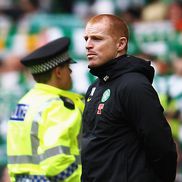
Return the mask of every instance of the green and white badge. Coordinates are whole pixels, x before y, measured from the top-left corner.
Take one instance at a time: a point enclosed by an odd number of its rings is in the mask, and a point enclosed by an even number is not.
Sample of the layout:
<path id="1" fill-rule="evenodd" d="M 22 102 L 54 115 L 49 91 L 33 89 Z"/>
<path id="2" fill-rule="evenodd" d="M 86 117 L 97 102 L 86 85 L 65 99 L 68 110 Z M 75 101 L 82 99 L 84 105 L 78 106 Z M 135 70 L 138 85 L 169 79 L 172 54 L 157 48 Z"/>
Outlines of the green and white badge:
<path id="1" fill-rule="evenodd" d="M 103 94 L 101 101 L 102 102 L 104 102 L 109 99 L 111 91 L 109 90 L 111 89 L 107 89 Z"/>

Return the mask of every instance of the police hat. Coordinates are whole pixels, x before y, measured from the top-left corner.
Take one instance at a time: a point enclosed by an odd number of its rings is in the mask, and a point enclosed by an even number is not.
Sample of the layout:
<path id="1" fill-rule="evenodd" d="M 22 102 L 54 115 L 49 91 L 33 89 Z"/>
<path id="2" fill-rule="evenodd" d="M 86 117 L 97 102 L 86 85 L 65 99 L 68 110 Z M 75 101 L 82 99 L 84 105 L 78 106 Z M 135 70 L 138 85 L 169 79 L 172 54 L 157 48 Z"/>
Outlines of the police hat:
<path id="1" fill-rule="evenodd" d="M 33 52 L 28 55 L 29 56 L 24 57 L 21 61 L 22 64 L 30 69 L 32 74 L 37 74 L 45 72 L 50 70 L 56 67 L 61 64 L 65 63 L 66 62 L 73 63 L 77 63 L 72 60 L 67 52 L 70 44 L 70 39 L 66 37 L 62 37 L 52 41 L 41 47 L 37 49 Z"/>

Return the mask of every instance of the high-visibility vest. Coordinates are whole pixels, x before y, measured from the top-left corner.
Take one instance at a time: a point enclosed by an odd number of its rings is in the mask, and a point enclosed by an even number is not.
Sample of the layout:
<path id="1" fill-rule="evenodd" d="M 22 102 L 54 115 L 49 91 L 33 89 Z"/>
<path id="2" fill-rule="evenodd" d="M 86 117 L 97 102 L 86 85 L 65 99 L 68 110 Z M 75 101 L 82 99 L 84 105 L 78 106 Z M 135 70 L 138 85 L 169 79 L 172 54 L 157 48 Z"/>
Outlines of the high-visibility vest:
<path id="1" fill-rule="evenodd" d="M 174 98 L 170 98 L 169 100 L 169 96 L 166 94 L 159 94 L 159 98 L 161 103 L 163 107 L 165 112 L 177 112 L 178 109 L 177 106 L 176 100 Z M 179 140 L 179 131 L 181 126 L 180 126 L 181 124 L 179 120 L 180 119 L 174 118 L 170 118 L 170 119 L 166 117 L 166 118 L 169 122 L 169 124 L 171 128 L 173 137 L 175 138 L 173 139 Z"/>
<path id="2" fill-rule="evenodd" d="M 7 144 L 8 166 L 9 171 L 12 181 L 15 181 L 15 177 L 20 174 L 37 175 L 42 175 L 53 179 L 52 181 L 58 177 L 63 181 L 68 182 L 80 182 L 81 168 L 79 157 L 80 155 L 78 138 L 80 131 L 82 114 L 84 106 L 81 95 L 67 91 L 58 89 L 48 85 L 37 83 L 18 103 L 15 110 L 8 123 Z"/>

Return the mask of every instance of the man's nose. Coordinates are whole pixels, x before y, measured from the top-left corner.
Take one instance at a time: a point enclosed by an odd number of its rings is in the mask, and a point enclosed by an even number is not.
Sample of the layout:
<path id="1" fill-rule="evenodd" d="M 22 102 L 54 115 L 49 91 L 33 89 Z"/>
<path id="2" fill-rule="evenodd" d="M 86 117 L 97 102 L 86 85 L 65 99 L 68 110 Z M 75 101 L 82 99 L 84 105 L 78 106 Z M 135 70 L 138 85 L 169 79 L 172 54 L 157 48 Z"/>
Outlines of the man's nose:
<path id="1" fill-rule="evenodd" d="M 93 43 L 89 40 L 87 40 L 86 45 L 86 49 L 94 48 L 93 47 Z"/>

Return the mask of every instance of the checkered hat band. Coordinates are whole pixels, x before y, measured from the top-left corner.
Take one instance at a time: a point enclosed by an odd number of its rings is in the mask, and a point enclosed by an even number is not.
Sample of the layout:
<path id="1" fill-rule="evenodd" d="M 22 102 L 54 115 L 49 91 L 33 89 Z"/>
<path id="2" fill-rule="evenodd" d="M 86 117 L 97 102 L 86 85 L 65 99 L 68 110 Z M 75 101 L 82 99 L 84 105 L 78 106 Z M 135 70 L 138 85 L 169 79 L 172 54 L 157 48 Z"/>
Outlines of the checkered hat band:
<path id="1" fill-rule="evenodd" d="M 56 56 L 54 58 L 46 59 L 46 62 L 38 65 L 34 65 L 30 67 L 31 73 L 34 74 L 42 73 L 52 69 L 57 66 L 59 65 L 59 64 L 64 62 L 70 58 L 67 52 L 64 53 Z"/>

